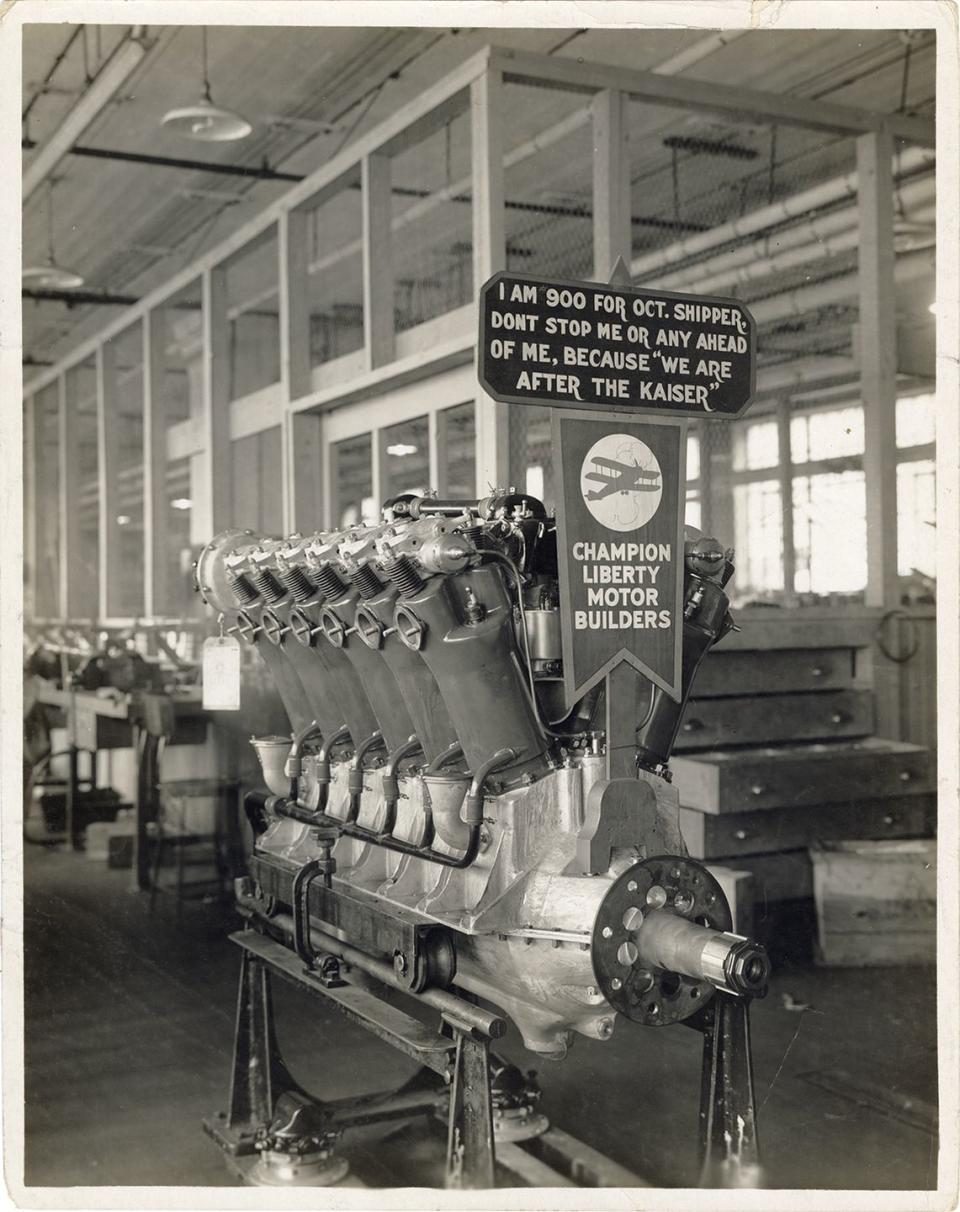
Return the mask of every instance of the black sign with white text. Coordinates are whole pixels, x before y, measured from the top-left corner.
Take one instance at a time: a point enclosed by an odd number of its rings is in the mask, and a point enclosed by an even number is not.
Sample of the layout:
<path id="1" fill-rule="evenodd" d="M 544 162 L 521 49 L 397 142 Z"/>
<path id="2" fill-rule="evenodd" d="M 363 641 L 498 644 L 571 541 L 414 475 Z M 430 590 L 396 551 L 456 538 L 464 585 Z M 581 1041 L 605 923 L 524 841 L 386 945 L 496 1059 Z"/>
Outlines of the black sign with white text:
<path id="1" fill-rule="evenodd" d="M 734 300 L 584 282 L 549 280 L 530 275 L 499 272 L 483 285 L 480 301 L 479 379 L 485 391 L 499 402 L 542 404 L 565 408 L 592 407 L 656 415 L 737 417 L 745 410 L 755 389 L 755 324 L 746 307 Z"/>
<path id="2" fill-rule="evenodd" d="M 622 660 L 680 701 L 684 549 L 683 538 L 686 424 L 679 420 L 640 421 L 576 411 L 554 411 L 552 438 L 559 481 L 558 552 L 561 599 L 564 603 L 562 636 L 566 701 L 571 705 Z"/>

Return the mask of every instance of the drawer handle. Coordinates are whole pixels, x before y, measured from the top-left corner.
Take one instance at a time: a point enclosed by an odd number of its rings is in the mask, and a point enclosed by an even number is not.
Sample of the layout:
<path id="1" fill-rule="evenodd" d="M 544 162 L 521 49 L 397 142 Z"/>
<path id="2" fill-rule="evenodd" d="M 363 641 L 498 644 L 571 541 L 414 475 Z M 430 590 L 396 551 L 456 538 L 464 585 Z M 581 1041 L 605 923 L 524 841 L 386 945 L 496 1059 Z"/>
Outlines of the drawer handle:
<path id="1" fill-rule="evenodd" d="M 908 770 L 902 770 L 899 774 L 899 780 L 905 783 L 911 781 L 913 777 L 913 773 Z"/>
<path id="2" fill-rule="evenodd" d="M 689 733 L 703 730 L 704 726 L 703 722 L 700 719 L 692 718 L 683 722 L 682 729 L 683 732 Z"/>
<path id="3" fill-rule="evenodd" d="M 848 713 L 838 710 L 830 716 L 830 722 L 835 725 L 840 725 L 848 721 L 852 718 Z"/>
<path id="4" fill-rule="evenodd" d="M 765 793 L 768 789 L 765 785 L 757 783 L 751 786 L 750 790 L 752 795 L 756 797 Z"/>
<path id="5" fill-rule="evenodd" d="M 734 835 L 735 839 L 739 841 L 746 841 L 749 835 L 745 829 L 740 828 L 740 829 L 735 830 Z"/>
<path id="6" fill-rule="evenodd" d="M 883 817 L 883 825 L 892 826 L 899 823 L 899 817 L 892 814 L 888 814 Z"/>
<path id="7" fill-rule="evenodd" d="M 818 678 L 823 676 L 827 672 L 823 667 L 819 666 L 814 666 L 811 670 L 811 675 Z"/>

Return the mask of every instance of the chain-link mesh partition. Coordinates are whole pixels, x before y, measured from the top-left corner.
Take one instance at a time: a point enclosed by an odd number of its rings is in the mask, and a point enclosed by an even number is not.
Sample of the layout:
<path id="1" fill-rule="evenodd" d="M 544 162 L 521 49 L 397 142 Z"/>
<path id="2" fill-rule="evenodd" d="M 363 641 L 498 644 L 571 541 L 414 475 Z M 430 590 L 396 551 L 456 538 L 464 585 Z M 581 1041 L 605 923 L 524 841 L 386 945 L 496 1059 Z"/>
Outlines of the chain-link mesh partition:
<path id="1" fill-rule="evenodd" d="M 469 110 L 464 109 L 433 133 L 391 158 L 392 255 L 394 282 L 395 329 L 399 334 L 446 312 L 468 304 L 474 297 L 472 231 L 471 131 Z"/>
<path id="2" fill-rule="evenodd" d="M 632 101 L 627 105 L 633 271 L 636 284 L 693 294 L 735 297 L 751 308 L 758 326 L 757 397 L 745 419 L 735 423 L 705 421 L 694 426 L 688 451 L 688 519 L 738 548 L 737 595 L 742 599 L 859 593 L 865 584 L 865 495 L 861 449 L 843 466 L 835 450 L 821 458 L 794 451 L 799 431 L 789 415 L 816 407 L 835 413 L 842 403 L 858 399 L 858 281 L 859 219 L 856 190 L 856 140 L 754 120 L 739 122 L 693 111 Z M 506 172 L 507 267 L 558 277 L 592 277 L 592 127 L 583 100 L 555 90 L 512 87 L 511 114 L 525 103 L 541 130 L 526 130 L 518 164 Z M 932 154 L 900 144 L 894 158 L 898 302 L 920 328 L 932 289 L 934 191 Z M 547 408 L 522 407 L 510 410 L 510 482 L 551 500 L 554 481 Z M 846 572 L 830 535 L 837 515 L 847 519 Z M 912 482 L 903 491 L 923 501 Z M 833 417 L 831 432 L 843 421 Z"/>
<path id="3" fill-rule="evenodd" d="M 362 349 L 364 344 L 363 305 L 362 209 L 360 203 L 360 175 L 358 171 L 343 184 L 343 188 L 308 211 L 308 291 L 310 364 L 317 366 Z"/>
<path id="4" fill-rule="evenodd" d="M 504 89 L 504 110 L 506 114 L 504 192 L 506 244 L 506 268 L 510 271 L 558 278 L 589 279 L 593 278 L 593 189 L 591 105 L 587 96 L 558 89 L 508 83 Z M 509 409 L 510 483 L 554 504 L 555 496 L 549 413 L 546 407 L 520 406 Z"/>
<path id="5" fill-rule="evenodd" d="M 229 327 L 229 399 L 242 398 L 280 380 L 279 290 L 278 236 L 275 224 L 229 261 L 226 268 L 226 304 Z"/>
<path id="6" fill-rule="evenodd" d="M 476 413 L 474 401 L 470 401 L 442 410 L 437 415 L 438 435 L 438 462 L 436 486 L 441 496 L 455 498 L 470 498 L 475 494 L 476 468 Z"/>

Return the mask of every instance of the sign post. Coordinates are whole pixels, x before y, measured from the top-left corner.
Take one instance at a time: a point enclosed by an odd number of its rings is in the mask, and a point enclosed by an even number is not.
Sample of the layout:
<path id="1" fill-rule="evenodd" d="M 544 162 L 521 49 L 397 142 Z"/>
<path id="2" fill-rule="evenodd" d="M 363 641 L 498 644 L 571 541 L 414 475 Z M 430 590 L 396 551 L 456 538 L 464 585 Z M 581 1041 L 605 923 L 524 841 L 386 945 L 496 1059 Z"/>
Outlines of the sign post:
<path id="1" fill-rule="evenodd" d="M 549 405 L 559 488 L 557 519 L 565 694 L 568 708 L 602 678 L 606 685 L 607 777 L 634 776 L 635 726 L 646 714 L 658 689 L 678 702 L 682 699 L 685 468 L 687 421 L 690 417 L 738 418 L 747 408 L 755 388 L 756 324 L 738 301 L 634 288 L 620 260 L 608 284 L 549 280 L 525 274 L 497 273 L 481 288 L 478 372 L 482 388 L 498 402 Z"/>

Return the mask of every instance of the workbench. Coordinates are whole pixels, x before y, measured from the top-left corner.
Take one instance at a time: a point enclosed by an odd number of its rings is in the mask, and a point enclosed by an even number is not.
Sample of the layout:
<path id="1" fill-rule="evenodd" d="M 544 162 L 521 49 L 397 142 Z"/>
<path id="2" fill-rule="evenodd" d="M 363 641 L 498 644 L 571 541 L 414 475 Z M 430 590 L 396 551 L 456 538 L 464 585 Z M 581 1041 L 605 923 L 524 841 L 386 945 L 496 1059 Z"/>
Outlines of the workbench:
<path id="1" fill-rule="evenodd" d="M 38 684 L 37 701 L 62 711 L 67 732 L 66 827 L 67 837 L 73 849 L 80 849 L 80 836 L 75 824 L 75 806 L 79 782 L 79 753 L 84 750 L 93 754 L 102 749 L 132 749 L 137 758 L 136 789 L 134 797 L 135 824 L 132 884 L 135 891 L 148 888 L 148 857 L 147 826 L 155 813 L 155 797 L 152 793 L 159 772 L 148 768 L 147 750 L 142 743 L 143 727 L 140 693 L 109 690 L 95 692 L 57 687 L 42 681 Z M 209 716 L 202 708 L 200 687 L 188 687 L 167 696 L 174 709 L 175 729 L 169 743 L 175 745 L 205 743 Z"/>

